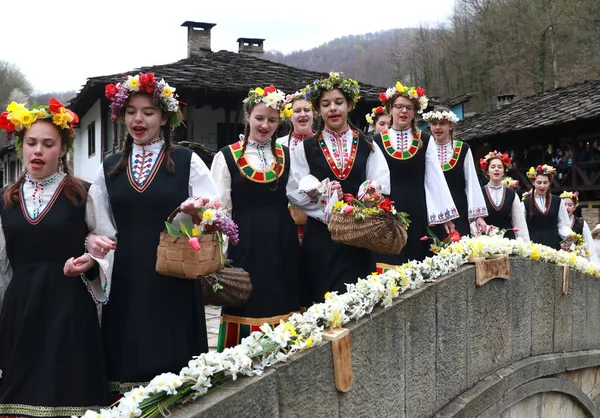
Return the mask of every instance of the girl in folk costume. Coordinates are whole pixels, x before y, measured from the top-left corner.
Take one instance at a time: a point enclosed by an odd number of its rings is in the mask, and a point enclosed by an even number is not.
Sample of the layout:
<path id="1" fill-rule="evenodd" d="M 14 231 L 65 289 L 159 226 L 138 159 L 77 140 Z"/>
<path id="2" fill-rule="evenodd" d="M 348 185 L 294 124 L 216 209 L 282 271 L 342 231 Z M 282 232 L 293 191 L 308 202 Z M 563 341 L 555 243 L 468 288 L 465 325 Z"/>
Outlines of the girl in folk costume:
<path id="1" fill-rule="evenodd" d="M 343 193 L 357 194 L 361 184 L 367 180 L 372 180 L 374 186 L 384 193 L 389 193 L 389 171 L 381 150 L 364 134 L 350 125 L 348 121 L 348 113 L 355 105 L 359 97 L 358 83 L 351 79 L 342 77 L 339 73 L 331 72 L 328 78 L 317 80 L 307 87 L 307 98 L 320 116 L 322 122 L 316 135 L 304 141 L 296 148 L 292 156 L 292 173 L 287 188 L 287 193 L 291 203 L 303 209 L 308 215 L 303 244 L 303 250 L 307 258 L 303 266 L 306 270 L 303 275 L 310 284 L 313 301 L 323 301 L 324 294 L 329 291 L 338 291 L 345 292 L 345 283 L 355 283 L 359 277 L 365 277 L 370 271 L 369 265 L 370 251 L 338 243 L 332 240 L 326 224 L 326 208 L 332 199 L 336 201 L 342 198 Z M 310 176 L 326 184 L 329 191 L 322 194 L 315 193 L 305 194 L 300 187 L 301 180 Z"/>
<path id="2" fill-rule="evenodd" d="M 91 187 L 87 207 L 87 220 L 91 233 L 87 241 L 87 249 L 100 263 L 102 280 L 89 283 L 90 290 L 100 302 L 105 303 L 110 295 L 110 303 L 103 307 L 102 328 L 111 390 L 121 393 L 147 382 L 160 373 L 179 370 L 195 355 L 208 351 L 203 300 L 200 283 L 196 281 L 164 276 L 157 273 L 155 268 L 160 235 L 171 212 L 180 205 L 183 212 L 194 213 L 194 202 L 190 197 L 216 198 L 217 191 L 207 167 L 197 155 L 187 149 L 173 145 L 170 138 L 171 128 L 181 124 L 182 118 L 175 90 L 164 81 L 156 79 L 151 72 L 128 77 L 122 83 L 106 85 L 106 96 L 111 102 L 110 108 L 113 122 L 124 120 L 128 132 L 123 151 L 107 157 L 102 164 Z"/>
<path id="3" fill-rule="evenodd" d="M 278 138 L 276 142 L 289 148 L 290 154 L 293 153 L 297 145 L 305 139 L 314 135 L 312 128 L 313 124 L 314 116 L 313 110 L 310 102 L 306 100 L 304 88 L 291 95 L 286 95 L 285 105 L 282 114 L 284 120 L 288 121 L 291 126 L 289 134 Z"/>
<path id="4" fill-rule="evenodd" d="M 600 224 L 597 224 L 593 230 L 592 229 L 591 234 L 593 238 L 596 255 L 599 260 L 600 258 Z"/>
<path id="5" fill-rule="evenodd" d="M 282 112 L 283 119 L 288 121 L 291 126 L 290 133 L 277 139 L 277 143 L 288 147 L 290 155 L 293 153 L 297 145 L 305 139 L 314 135 L 312 128 L 313 126 L 314 114 L 311 103 L 305 99 L 306 92 L 304 88 L 294 94 L 286 96 L 285 106 Z M 298 219 L 297 227 L 299 242 L 302 243 L 304 232 L 305 217 L 300 210 L 290 205 L 290 210 L 299 215 L 300 219 Z"/>
<path id="6" fill-rule="evenodd" d="M 562 198 L 569 216 L 570 226 L 574 233 L 581 235 L 590 254 L 589 259 L 590 261 L 597 262 L 598 258 L 596 254 L 595 244 L 589 227 L 586 221 L 581 217 L 576 217 L 574 213 L 579 204 L 579 192 L 573 192 L 565 191 L 559 196 Z"/>
<path id="7" fill-rule="evenodd" d="M 28 109 L 25 105 L 12 102 L 0 116 L 0 128 L 15 138 L 15 147 L 26 168 L 15 183 L 2 189 L 0 206 L 0 414 L 47 417 L 81 415 L 87 410 L 106 406 L 109 400 L 107 379 L 97 308 L 79 275 L 93 281 L 97 270 L 89 254 L 81 254 L 88 229 L 85 219 L 85 208 L 88 185 L 71 175 L 64 155 L 73 148 L 74 136 L 73 126 L 79 118 L 52 97 L 48 106 Z"/>
<path id="8" fill-rule="evenodd" d="M 391 122 L 391 117 L 387 108 L 383 106 L 379 106 L 372 109 L 372 112 L 366 115 L 365 118 L 369 125 L 369 132 L 373 132 L 373 135 L 381 132 L 390 128 Z"/>
<path id="9" fill-rule="evenodd" d="M 218 186 L 222 203 L 239 227 L 239 244 L 228 251 L 234 266 L 241 267 L 249 273 L 252 283 L 252 293 L 246 304 L 240 307 L 223 308 L 218 345 L 219 351 L 236 345 L 245 337 L 265 323 L 277 324 L 299 310 L 298 289 L 299 245 L 295 225 L 289 214 L 286 192 L 290 168 L 289 149 L 276 142 L 272 137 L 279 123 L 284 104 L 285 94 L 272 86 L 251 90 L 244 102 L 246 126 L 243 138 L 238 142 L 222 149 L 215 156 L 211 169 L 214 180 Z"/>
<path id="10" fill-rule="evenodd" d="M 539 165 L 536 167 L 531 167 L 527 173 L 528 177 L 532 180 L 534 188 L 534 193 L 525 193 L 523 197 L 526 218 L 531 241 L 537 243 L 545 245 L 555 249 L 561 249 L 561 240 L 571 236 L 572 232 L 569 217 L 564 203 L 561 198 L 550 193 L 550 186 L 556 171 L 554 167 L 547 165 Z"/>
<path id="11" fill-rule="evenodd" d="M 487 225 L 483 218 L 488 215 L 486 204 L 478 179 L 472 154 L 469 145 L 461 141 L 453 139 L 452 133 L 455 125 L 458 121 L 458 117 L 451 111 L 444 107 L 437 107 L 435 111 L 424 114 L 422 119 L 429 123 L 434 140 L 431 144 L 443 171 L 454 202 L 457 208 L 459 216 L 454 222 L 461 236 L 468 235 L 470 231 L 469 223 L 474 221 L 478 233 L 485 233 Z M 439 235 L 443 231 L 437 226 L 434 230 Z"/>
<path id="12" fill-rule="evenodd" d="M 425 258 L 429 246 L 420 240 L 427 232 L 427 225 L 443 225 L 445 236 L 455 229 L 452 220 L 459 216 L 453 201 L 429 135 L 417 129 L 415 119 L 416 113 L 421 113 L 427 107 L 428 101 L 424 89 L 405 86 L 398 82 L 380 95 L 380 99 L 392 117 L 392 127 L 374 136 L 374 141 L 382 148 L 391 172 L 391 197 L 397 210 L 408 213 L 411 222 L 408 232 L 408 239 L 405 247 L 399 255 L 376 255 L 377 261 L 397 265 L 409 260 L 421 260 Z"/>
<path id="13" fill-rule="evenodd" d="M 508 154 L 504 154 L 494 151 L 489 153 L 480 159 L 480 166 L 489 181 L 482 189 L 489 216 L 486 219 L 487 224 L 506 230 L 504 237 L 512 239 L 519 237 L 528 243 L 529 235 L 527 225 L 524 215 L 524 210 L 520 199 L 516 192 L 509 186 L 505 185 L 504 178 L 506 170 L 511 165 L 511 159 Z M 516 228 L 516 232 L 512 230 Z"/>

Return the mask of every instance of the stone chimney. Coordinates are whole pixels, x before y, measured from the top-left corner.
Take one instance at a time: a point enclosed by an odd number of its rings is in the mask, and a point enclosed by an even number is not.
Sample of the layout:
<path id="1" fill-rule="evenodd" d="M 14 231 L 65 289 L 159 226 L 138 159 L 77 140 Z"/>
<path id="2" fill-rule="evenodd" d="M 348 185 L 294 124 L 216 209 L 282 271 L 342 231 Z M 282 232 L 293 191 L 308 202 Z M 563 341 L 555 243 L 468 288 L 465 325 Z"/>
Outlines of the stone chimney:
<path id="1" fill-rule="evenodd" d="M 238 53 L 240 54 L 253 56 L 258 58 L 262 58 L 264 54 L 263 46 L 265 39 L 251 38 L 238 38 L 237 40 L 239 47 Z"/>
<path id="2" fill-rule="evenodd" d="M 512 103 L 514 102 L 516 95 L 512 94 L 503 94 L 505 95 L 500 95 L 496 96 L 497 98 L 497 102 L 496 107 L 499 108 Z"/>
<path id="3" fill-rule="evenodd" d="M 211 29 L 217 24 L 210 23 L 186 21 L 180 26 L 188 28 L 187 43 L 187 54 L 188 58 L 195 56 L 199 56 L 211 51 Z"/>

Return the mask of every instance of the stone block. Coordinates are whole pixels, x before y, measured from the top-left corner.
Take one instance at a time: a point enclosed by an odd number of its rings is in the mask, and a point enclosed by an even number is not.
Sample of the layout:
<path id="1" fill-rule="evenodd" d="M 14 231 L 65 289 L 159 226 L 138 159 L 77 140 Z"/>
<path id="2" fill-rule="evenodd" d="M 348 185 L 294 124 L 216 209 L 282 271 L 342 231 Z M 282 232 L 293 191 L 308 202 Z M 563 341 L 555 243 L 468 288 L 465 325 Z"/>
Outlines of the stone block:
<path id="1" fill-rule="evenodd" d="M 468 326 L 466 335 L 468 352 L 467 371 L 467 386 L 471 386 L 484 377 L 504 366 L 510 364 L 512 356 L 512 350 L 511 291 L 511 284 L 510 280 L 495 279 L 480 287 L 467 286 L 468 294 Z"/>
<path id="2" fill-rule="evenodd" d="M 554 315 L 555 285 L 558 280 L 558 276 L 562 277 L 562 268 L 548 263 L 534 261 L 529 272 L 532 282 L 532 355 L 538 355 L 552 352 L 554 347 L 553 341 L 554 325 Z"/>
<path id="3" fill-rule="evenodd" d="M 576 280 L 577 273 L 573 270 L 569 270 L 569 292 L 563 296 L 563 275 L 564 267 L 560 267 L 561 274 L 554 274 L 555 285 L 554 288 L 555 300 L 554 323 L 554 339 L 553 352 L 572 351 L 572 334 L 573 314 L 572 310 L 573 304 L 573 294 L 571 290 L 571 282 Z"/>
<path id="4" fill-rule="evenodd" d="M 237 380 L 226 383 L 211 391 L 203 397 L 182 408 L 171 409 L 171 418 L 235 418 L 244 416 L 249 417 L 274 417 L 279 416 L 279 405 L 277 397 L 277 378 L 275 370 L 270 370 L 258 377 L 241 377 Z"/>
<path id="5" fill-rule="evenodd" d="M 352 358 L 353 381 L 350 391 L 345 393 L 339 393 L 339 412 L 341 417 L 361 417 L 365 416 L 388 417 L 405 417 L 405 333 L 404 304 L 396 304 L 389 309 L 377 308 L 371 318 L 364 318 L 357 323 L 347 324 L 350 331 L 350 339 Z"/>
<path id="6" fill-rule="evenodd" d="M 532 333 L 532 303 L 533 297 L 532 293 L 533 283 L 531 279 L 532 261 L 520 258 L 511 258 L 510 296 L 512 339 L 512 361 L 518 361 L 531 355 Z"/>
<path id="7" fill-rule="evenodd" d="M 411 418 L 430 417 L 437 409 L 434 400 L 436 396 L 436 292 L 434 286 L 430 286 L 419 294 L 418 297 L 408 299 L 404 301 L 405 335 L 405 362 L 404 367 L 406 375 L 406 389 L 405 393 L 406 405 L 406 416 Z"/>
<path id="8" fill-rule="evenodd" d="M 571 294 L 571 300 L 572 304 L 571 308 L 572 314 L 572 323 L 571 327 L 572 341 L 572 345 L 571 349 L 574 351 L 583 350 L 587 348 L 587 297 L 588 287 L 587 283 L 592 278 L 579 272 L 574 272 L 569 281 L 569 294 Z"/>
<path id="9" fill-rule="evenodd" d="M 587 311 L 586 318 L 586 333 L 587 339 L 586 348 L 591 349 L 600 347 L 600 280 L 595 278 L 588 277 L 587 284 L 588 289 L 586 307 Z"/>
<path id="10" fill-rule="evenodd" d="M 333 363 L 331 349 L 331 344 L 327 342 L 321 345 L 303 353 L 293 356 L 288 362 L 279 364 L 274 367 L 277 373 L 277 391 L 280 409 L 279 417 L 285 418 L 290 417 L 305 417 L 308 411 L 311 417 L 321 417 L 326 418 L 339 415 L 338 394 L 334 384 Z M 245 415 L 249 416 L 259 416 L 257 415 Z"/>
<path id="11" fill-rule="evenodd" d="M 436 371 L 436 406 L 438 410 L 467 389 L 467 306 L 468 288 L 475 286 L 474 269 L 460 272 L 448 280 L 443 280 L 436 285 L 437 311 L 437 348 Z"/>

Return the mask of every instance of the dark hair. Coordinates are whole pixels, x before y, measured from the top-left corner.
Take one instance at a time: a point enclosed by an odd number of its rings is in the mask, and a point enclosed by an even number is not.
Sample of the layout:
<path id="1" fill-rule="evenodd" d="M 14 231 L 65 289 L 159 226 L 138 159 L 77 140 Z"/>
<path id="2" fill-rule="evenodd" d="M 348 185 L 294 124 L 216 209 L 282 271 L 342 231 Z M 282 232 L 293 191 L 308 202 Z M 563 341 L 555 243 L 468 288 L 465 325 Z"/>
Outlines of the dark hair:
<path id="1" fill-rule="evenodd" d="M 289 131 L 287 143 L 288 147 L 290 146 L 291 140 L 292 135 L 294 131 L 294 126 L 290 119 L 288 119 L 288 123 L 290 127 L 290 131 Z M 313 120 L 312 124 L 314 125 L 315 117 L 315 112 L 310 101 L 304 98 L 297 98 L 291 101 L 292 105 L 292 107 L 294 102 L 301 100 L 308 102 L 311 107 L 311 111 L 313 114 Z M 312 131 L 312 127 L 311 125 L 311 129 Z"/>
<path id="2" fill-rule="evenodd" d="M 392 108 L 395 101 L 400 97 L 404 97 L 411 101 L 413 105 L 415 112 L 416 116 L 416 111 L 420 105 L 418 99 L 406 97 L 401 94 L 396 92 L 391 99 L 386 102 L 385 106 L 387 110 L 390 115 L 390 120 L 393 127 L 393 121 Z M 414 139 L 418 137 L 418 129 L 416 123 L 416 118 L 414 115 L 411 121 L 411 133 Z M 423 144 L 419 143 L 419 148 Z"/>
<path id="3" fill-rule="evenodd" d="M 165 141 L 164 152 L 164 159 L 162 164 L 164 164 L 168 173 L 175 173 L 175 164 L 171 156 L 172 148 L 172 127 L 169 125 L 167 117 L 167 122 L 160 130 L 162 139 Z M 109 176 L 113 176 L 126 169 L 133 146 L 133 137 L 128 133 L 124 142 L 120 158 L 116 165 L 108 174 Z M 153 102 L 156 107 L 160 110 L 161 114 L 166 118 L 167 116 L 163 109 Z M 137 93 L 140 94 L 147 94 L 145 93 Z M 147 95 L 151 97 L 153 96 Z"/>
<path id="4" fill-rule="evenodd" d="M 65 196 L 76 206 L 81 206 L 85 204 L 87 200 L 87 188 L 82 180 L 72 175 L 70 168 L 67 162 L 66 155 L 60 158 L 63 171 L 66 174 L 64 186 Z M 28 171 L 24 170 L 17 179 L 16 182 L 6 187 L 3 195 L 3 199 L 5 207 L 10 207 L 14 204 L 19 202 L 20 198 L 20 192 L 21 186 Z M 55 127 L 58 132 L 61 139 L 61 147 L 64 147 L 68 152 L 70 144 L 74 143 L 75 137 L 74 132 L 69 129 L 61 129 L 49 120 L 44 119 L 40 119 L 34 123 L 47 123 Z M 27 130 L 27 128 L 21 133 L 24 140 Z"/>
<path id="5" fill-rule="evenodd" d="M 543 175 L 547 177 L 549 181 L 549 186 L 546 192 L 545 199 L 546 197 L 545 206 L 545 211 L 546 213 L 549 209 L 551 201 L 550 186 L 550 185 L 552 181 L 552 176 L 550 175 L 543 174 L 539 174 L 535 176 Z M 528 215 L 533 218 L 533 206 L 535 203 L 534 199 L 535 189 L 535 185 L 533 190 L 529 197 L 530 201 L 530 209 Z M 534 181 L 535 183 L 535 178 Z"/>
<path id="6" fill-rule="evenodd" d="M 441 105 L 436 105 L 438 106 L 435 106 L 433 111 L 436 112 L 451 112 L 451 110 L 449 107 Z M 450 139 L 453 140 L 453 130 L 452 128 L 449 132 Z"/>
<path id="7" fill-rule="evenodd" d="M 242 155 L 244 155 L 246 150 L 250 133 L 250 123 L 248 122 L 248 118 L 246 118 L 245 126 L 242 141 L 243 141 L 242 148 Z M 275 164 L 274 169 L 276 173 L 280 171 L 280 164 L 279 159 L 276 152 L 276 140 L 270 138 L 270 142 L 272 154 L 274 158 L 274 162 Z M 244 105 L 244 112 L 250 115 L 258 103 L 248 103 Z M 279 177 L 276 177 L 274 187 L 269 190 L 273 191 L 277 190 L 278 186 Z"/>
<path id="8" fill-rule="evenodd" d="M 489 171 L 491 164 L 491 162 L 495 160 L 499 160 L 501 163 L 504 173 L 506 173 L 506 168 L 503 161 L 500 158 L 496 157 L 495 157 L 488 160 L 487 161 L 488 165 L 486 169 L 484 172 L 485 176 L 489 178 Z"/>

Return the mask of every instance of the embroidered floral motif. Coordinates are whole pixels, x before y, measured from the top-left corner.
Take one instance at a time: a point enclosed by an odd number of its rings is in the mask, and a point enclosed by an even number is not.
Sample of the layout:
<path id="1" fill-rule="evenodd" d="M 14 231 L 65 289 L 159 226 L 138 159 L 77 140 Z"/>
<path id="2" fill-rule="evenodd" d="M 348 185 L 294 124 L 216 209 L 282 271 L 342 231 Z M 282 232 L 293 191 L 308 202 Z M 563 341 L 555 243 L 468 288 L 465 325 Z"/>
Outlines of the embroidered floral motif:
<path id="1" fill-rule="evenodd" d="M 390 131 L 385 130 L 381 132 L 383 147 L 391 157 L 400 160 L 406 160 L 411 158 L 419 151 L 421 134 L 420 130 L 416 135 L 411 138 L 407 137 L 410 130 L 396 131 L 391 131 L 396 133 L 396 140 L 395 144 L 392 143 L 392 139 L 390 136 Z"/>
<path id="2" fill-rule="evenodd" d="M 492 186 L 489 184 L 484 188 L 490 202 L 493 208 L 498 211 L 503 207 L 506 195 L 506 188 L 503 186 Z M 501 196 L 500 203 L 496 205 L 496 199 L 499 195 L 499 190 L 502 190 L 502 194 Z M 492 196 L 491 190 L 495 191 L 494 192 L 494 196 Z"/>
<path id="3" fill-rule="evenodd" d="M 478 207 L 474 208 L 470 208 L 468 211 L 468 215 L 470 221 L 474 218 L 487 216 L 488 212 L 486 207 Z"/>
<path id="4" fill-rule="evenodd" d="M 42 211 L 43 205 L 43 194 L 45 187 L 55 183 L 60 175 L 59 171 L 49 178 L 45 180 L 41 181 L 34 180 L 30 177 L 29 173 L 26 173 L 25 179 L 28 183 L 34 187 L 32 195 L 33 211 L 32 218 L 35 219 L 39 216 Z"/>
<path id="5" fill-rule="evenodd" d="M 330 152 L 322 132 L 319 137 L 318 142 L 320 147 L 333 173 L 338 179 L 343 180 L 347 178 L 353 167 L 357 152 L 359 135 L 358 131 L 348 130 L 339 134 L 326 130 L 326 132 L 331 138 L 332 152 Z M 351 132 L 352 136 L 352 141 L 350 150 L 348 150 L 345 136 Z"/>
<path id="6" fill-rule="evenodd" d="M 268 169 L 269 165 L 267 162 L 267 157 L 265 153 L 265 148 L 270 147 L 270 142 L 267 142 L 263 144 L 260 143 L 255 141 L 249 141 L 247 145 L 248 147 L 255 148 L 257 152 L 257 154 L 261 164 L 261 169 L 264 171 Z"/>
<path id="7" fill-rule="evenodd" d="M 437 214 L 433 213 L 429 215 L 429 224 L 431 225 L 443 223 L 449 221 L 458 217 L 458 213 L 456 207 L 451 209 L 447 209 L 441 213 L 441 211 Z"/>
<path id="8" fill-rule="evenodd" d="M 26 219 L 30 224 L 35 225 L 39 223 L 45 216 L 51 208 L 57 199 L 61 192 L 64 186 L 64 181 L 66 177 L 64 177 L 61 182 L 57 189 L 52 196 L 49 202 L 43 210 L 41 210 L 42 203 L 41 199 L 41 195 L 43 191 L 43 186 L 41 191 L 39 191 L 39 198 L 38 202 L 40 210 L 36 213 L 36 209 L 34 209 L 34 217 L 30 216 L 25 203 L 26 199 L 24 195 L 24 183 L 22 183 L 20 190 L 20 202 L 22 211 Z M 55 182 L 58 176 L 58 172 L 56 175 L 46 181 L 52 180 L 52 183 L 46 183 L 51 184 Z M 35 206 L 35 201 L 36 191 L 34 190 L 33 196 Z"/>
<path id="9" fill-rule="evenodd" d="M 285 153 L 281 144 L 276 144 L 276 157 L 279 163 L 277 166 L 275 159 L 268 170 L 258 170 L 251 166 L 245 155 L 242 155 L 243 143 L 240 141 L 229 146 L 230 151 L 239 169 L 241 174 L 249 180 L 259 183 L 267 183 L 275 180 L 282 175 L 285 167 Z"/>
<path id="10" fill-rule="evenodd" d="M 130 162 L 127 167 L 127 172 L 130 183 L 138 192 L 142 192 L 149 186 L 156 174 L 161 164 L 164 157 L 164 152 L 165 144 L 163 143 L 157 156 L 154 152 L 146 152 L 144 147 L 163 141 L 161 139 L 142 146 L 142 153 L 130 153 Z"/>
<path id="11" fill-rule="evenodd" d="M 446 144 L 442 145 L 438 145 L 438 159 L 443 171 L 448 171 L 454 168 L 459 160 L 463 145 L 463 141 L 456 141 L 453 149 L 451 143 Z M 450 158 L 449 156 L 452 149 L 452 156 Z"/>

